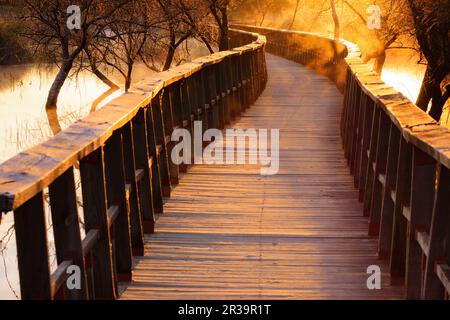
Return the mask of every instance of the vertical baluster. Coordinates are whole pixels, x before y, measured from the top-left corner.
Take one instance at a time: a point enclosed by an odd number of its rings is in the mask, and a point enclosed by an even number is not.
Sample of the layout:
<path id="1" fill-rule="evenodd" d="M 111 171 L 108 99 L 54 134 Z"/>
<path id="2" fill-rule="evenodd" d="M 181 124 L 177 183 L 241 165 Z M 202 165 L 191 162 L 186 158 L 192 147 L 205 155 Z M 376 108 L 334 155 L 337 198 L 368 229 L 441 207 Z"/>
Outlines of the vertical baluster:
<path id="1" fill-rule="evenodd" d="M 392 233 L 390 262 L 391 284 L 404 284 L 406 257 L 406 222 L 402 213 L 404 207 L 409 206 L 411 187 L 412 148 L 402 137 L 400 143 L 397 174 L 396 190 L 391 192 L 394 202 L 394 207 Z"/>
<path id="2" fill-rule="evenodd" d="M 93 249 L 93 271 L 95 299 L 113 299 L 117 298 L 117 286 L 113 260 L 112 244 L 109 226 L 109 222 L 105 181 L 104 155 L 103 148 L 99 148 L 80 161 L 80 167 L 82 187 L 83 202 L 84 220 L 86 233 L 94 229 L 99 230 L 99 238 Z"/>
<path id="3" fill-rule="evenodd" d="M 199 103 L 199 109 L 201 109 L 201 112 L 199 118 L 202 124 L 202 138 L 205 132 L 205 131 L 209 129 L 210 125 L 209 120 L 209 113 L 210 105 L 208 102 L 207 97 L 208 93 L 208 89 L 204 84 L 205 79 L 206 75 L 206 70 L 203 68 L 199 73 L 197 84 Z M 205 146 L 205 144 L 203 141 L 203 146 Z"/>
<path id="4" fill-rule="evenodd" d="M 166 142 L 165 144 L 166 131 L 164 123 L 164 113 L 162 105 L 162 93 L 161 93 L 152 100 L 152 107 L 154 119 L 155 131 L 156 142 L 159 156 L 160 168 L 160 174 L 162 190 L 163 197 L 170 197 L 171 189 L 168 156 Z"/>
<path id="5" fill-rule="evenodd" d="M 383 187 L 380 181 L 380 175 L 386 175 L 387 153 L 388 153 L 389 131 L 391 123 L 389 118 L 385 112 L 381 112 L 379 123 L 376 157 L 375 163 L 369 164 L 374 172 L 373 180 L 372 195 L 369 224 L 369 235 L 376 236 L 374 235 L 379 235 L 382 196 L 382 189 Z"/>
<path id="6" fill-rule="evenodd" d="M 149 156 L 153 159 L 153 163 L 151 167 L 152 171 L 152 187 L 154 207 L 154 213 L 163 213 L 163 196 L 161 174 L 161 162 L 160 151 L 158 147 L 158 142 L 156 137 L 155 126 L 155 122 L 156 122 L 152 107 L 151 106 L 145 109 L 146 114 L 147 128 L 147 140 L 149 151 Z"/>
<path id="7" fill-rule="evenodd" d="M 115 242 L 114 245 L 115 259 L 118 281 L 128 282 L 132 280 L 132 249 L 130 227 L 130 209 L 129 200 L 126 193 L 126 187 L 124 161 L 122 136 L 120 131 L 116 131 L 107 143 L 104 149 L 106 185 L 108 202 L 108 209 L 117 206 L 120 210 L 113 226 Z"/>
<path id="8" fill-rule="evenodd" d="M 360 110 L 361 88 L 358 86 L 356 86 L 354 96 L 354 105 L 352 118 L 351 123 L 352 121 L 352 130 L 350 138 L 350 154 L 349 152 L 350 159 L 349 163 L 350 169 L 351 174 L 355 175 L 355 156 L 357 153 L 358 136 L 360 115 Z"/>
<path id="9" fill-rule="evenodd" d="M 366 178 L 369 153 L 370 142 L 372 125 L 372 120 L 374 115 L 375 107 L 373 101 L 367 97 L 365 101 L 365 107 L 366 111 L 364 113 L 364 121 L 362 137 L 362 145 L 360 155 L 359 173 L 357 172 L 355 173 L 359 175 L 359 201 L 363 202 L 366 183 Z"/>
<path id="10" fill-rule="evenodd" d="M 140 204 L 144 233 L 153 233 L 155 221 L 154 214 L 153 203 L 152 180 L 152 173 L 153 159 L 149 157 L 149 154 L 147 140 L 147 135 L 146 114 L 144 109 L 141 109 L 132 121 L 134 147 L 136 166 L 136 179 L 138 183 Z"/>
<path id="11" fill-rule="evenodd" d="M 231 87 L 232 91 L 232 118 L 235 119 L 240 115 L 240 109 L 238 92 L 237 87 L 238 80 L 237 67 L 237 55 L 233 55 L 231 63 L 232 67 L 232 83 Z"/>
<path id="12" fill-rule="evenodd" d="M 49 187 L 49 194 L 53 227 L 55 245 L 57 261 L 58 265 L 62 263 L 66 260 L 79 267 L 81 272 L 81 290 L 64 290 L 64 296 L 68 299 L 88 299 L 88 288 L 85 262 L 82 250 L 82 246 L 78 213 L 74 174 L 73 168 L 70 168 L 53 182 Z"/>
<path id="13" fill-rule="evenodd" d="M 347 126 L 347 115 L 349 111 L 349 99 L 351 84 L 351 74 L 349 70 L 347 70 L 346 79 L 346 84 L 345 88 L 344 95 L 343 105 L 341 113 L 340 126 L 341 133 L 342 143 L 344 150 L 346 149 L 345 138 Z"/>
<path id="14" fill-rule="evenodd" d="M 449 236 L 450 224 L 450 170 L 441 164 L 440 169 L 437 190 L 434 201 L 434 206 L 433 210 L 428 244 L 429 250 L 425 268 L 425 273 L 423 295 L 423 299 L 444 299 L 444 288 L 436 273 L 436 265 L 442 263 L 448 263 L 450 258 L 450 240 Z"/>
<path id="15" fill-rule="evenodd" d="M 382 188 L 382 200 L 380 224 L 380 229 L 378 253 L 381 259 L 389 259 L 390 254 L 392 235 L 393 217 L 394 205 L 391 193 L 397 187 L 395 186 L 398 166 L 398 159 L 400 139 L 400 132 L 395 125 L 391 123 L 389 143 L 388 150 L 386 175 L 380 174 L 379 177 L 380 182 L 384 188 Z"/>
<path id="16" fill-rule="evenodd" d="M 214 66 L 214 71 L 215 84 L 216 84 L 215 88 L 217 96 L 217 128 L 219 129 L 223 129 L 224 127 L 224 104 L 223 87 L 223 83 L 222 79 L 223 73 L 222 67 L 223 65 L 223 61 Z"/>
<path id="17" fill-rule="evenodd" d="M 144 252 L 144 232 L 139 194 L 138 182 L 136 180 L 136 166 L 133 131 L 133 124 L 130 122 L 122 127 L 123 146 L 125 175 L 126 183 L 129 196 L 130 212 L 131 237 L 132 241 L 132 250 L 134 256 L 142 256 Z"/>
<path id="18" fill-rule="evenodd" d="M 350 164 L 351 150 L 351 143 L 353 128 L 354 124 L 352 120 L 353 120 L 355 111 L 355 94 L 357 86 L 355 82 L 355 80 L 352 76 L 349 86 L 350 85 L 349 91 L 348 106 L 346 126 L 346 135 L 344 140 L 345 150 L 345 156 L 347 160 L 347 163 Z"/>
<path id="19" fill-rule="evenodd" d="M 49 266 L 46 228 L 43 193 L 40 192 L 21 206 L 14 210 L 14 216 L 16 239 L 18 264 L 20 280 L 21 297 L 23 300 L 36 299 L 51 299 L 50 269 Z"/>
<path id="20" fill-rule="evenodd" d="M 359 113 L 357 129 L 355 136 L 356 141 L 354 159 L 354 168 L 353 172 L 354 178 L 354 186 L 359 189 L 359 182 L 360 184 L 359 178 L 362 144 L 364 129 L 365 122 L 364 120 L 367 107 L 367 101 L 368 97 L 361 89 L 360 98 L 357 106 L 359 110 Z"/>
<path id="21" fill-rule="evenodd" d="M 207 68 L 208 72 L 208 78 L 207 76 L 208 81 L 207 85 L 209 89 L 209 97 L 208 101 L 209 101 L 211 107 L 209 111 L 210 113 L 209 120 L 210 118 L 211 126 L 212 128 L 217 129 L 219 128 L 219 105 L 217 89 L 216 80 L 216 65 L 212 65 Z"/>
<path id="22" fill-rule="evenodd" d="M 233 111 L 232 100 L 232 74 L 231 57 L 227 57 L 225 61 L 224 62 L 224 77 L 225 87 L 224 89 L 226 94 L 225 113 L 225 125 L 227 125 L 231 123 L 232 115 Z"/>
<path id="23" fill-rule="evenodd" d="M 167 153 L 169 167 L 170 181 L 171 186 L 179 184 L 179 167 L 171 160 L 171 156 L 174 144 L 171 140 L 172 133 L 176 127 L 174 120 L 174 115 L 176 116 L 177 112 L 176 111 L 178 102 L 176 98 L 178 92 L 176 85 L 172 85 L 165 90 L 162 96 L 162 102 L 161 102 L 163 113 L 165 133 L 165 142 Z"/>
<path id="24" fill-rule="evenodd" d="M 364 195 L 364 207 L 363 211 L 365 216 L 369 216 L 372 204 L 373 183 L 375 178 L 374 175 L 373 164 L 376 159 L 377 151 L 379 122 L 381 111 L 377 104 L 374 104 L 374 111 L 371 128 L 371 133 L 368 161 L 366 169 L 366 183 Z"/>
<path id="25" fill-rule="evenodd" d="M 424 253 L 416 239 L 417 232 L 424 232 L 429 233 L 435 195 L 436 173 L 436 161 L 428 155 L 417 148 L 413 148 L 410 207 L 404 207 L 404 214 L 409 220 L 407 231 L 406 270 L 406 299 L 420 299 L 422 286 L 422 264 Z"/>

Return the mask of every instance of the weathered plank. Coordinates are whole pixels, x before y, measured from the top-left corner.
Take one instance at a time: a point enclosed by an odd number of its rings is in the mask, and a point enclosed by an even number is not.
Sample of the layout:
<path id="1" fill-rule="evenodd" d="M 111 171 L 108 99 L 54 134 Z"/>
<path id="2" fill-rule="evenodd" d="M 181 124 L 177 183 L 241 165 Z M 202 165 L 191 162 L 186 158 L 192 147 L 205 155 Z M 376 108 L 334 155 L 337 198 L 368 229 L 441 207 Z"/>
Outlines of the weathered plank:
<path id="1" fill-rule="evenodd" d="M 139 258 L 133 273 L 133 280 L 122 295 L 123 299 L 301 299 L 327 298 L 355 299 L 394 299 L 402 297 L 403 287 L 390 287 L 387 266 L 377 258 L 377 240 L 367 235 L 368 220 L 361 215 L 362 205 L 358 203 L 358 191 L 354 187 L 339 141 L 339 124 L 342 96 L 330 81 L 295 63 L 268 55 L 269 81 L 266 90 L 253 107 L 237 122 L 232 125 L 236 128 L 280 128 L 280 169 L 278 175 L 262 177 L 258 165 L 221 166 L 194 166 L 181 179 L 164 208 L 164 215 L 158 218 L 155 235 L 146 236 L 145 257 Z M 382 290 L 367 290 L 367 268 L 370 264 L 382 267 Z"/>

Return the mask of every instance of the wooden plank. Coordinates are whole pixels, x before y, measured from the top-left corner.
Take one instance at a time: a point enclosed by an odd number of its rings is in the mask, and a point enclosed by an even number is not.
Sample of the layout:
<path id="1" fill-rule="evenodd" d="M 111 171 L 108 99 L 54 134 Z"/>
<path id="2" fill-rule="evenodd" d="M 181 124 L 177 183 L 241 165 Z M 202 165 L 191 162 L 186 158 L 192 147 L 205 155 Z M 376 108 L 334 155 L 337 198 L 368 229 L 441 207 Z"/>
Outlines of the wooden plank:
<path id="1" fill-rule="evenodd" d="M 123 140 L 122 142 L 124 159 L 125 183 L 130 186 L 129 193 L 130 222 L 131 230 L 131 242 L 133 253 L 133 255 L 142 255 L 143 251 L 144 237 L 144 230 L 142 218 L 141 204 L 138 183 L 136 180 L 136 169 L 135 146 L 133 130 L 133 123 L 131 122 L 122 128 L 122 134 Z"/>
<path id="2" fill-rule="evenodd" d="M 390 255 L 392 236 L 392 231 L 394 214 L 394 203 L 391 197 L 391 190 L 396 189 L 396 180 L 397 174 L 400 139 L 400 132 L 392 123 L 390 126 L 390 134 L 388 146 L 386 173 L 381 181 L 379 178 L 382 188 L 382 198 L 380 223 L 379 246 L 378 253 L 380 258 L 384 259 L 388 259 Z"/>
<path id="3" fill-rule="evenodd" d="M 424 255 L 428 255 L 428 249 L 425 245 L 428 241 L 424 237 L 430 229 L 431 218 L 435 195 L 436 173 L 436 163 L 432 158 L 416 148 L 413 149 L 410 207 L 403 209 L 403 215 L 406 216 L 408 226 L 406 259 L 406 299 L 420 299 L 421 295 L 423 275 L 423 259 Z M 418 239 L 422 239 L 416 242 L 416 233 Z"/>
<path id="4" fill-rule="evenodd" d="M 436 265 L 448 259 L 448 254 L 450 246 L 450 243 L 448 235 L 448 230 L 450 230 L 450 217 L 449 213 L 450 207 L 450 197 L 448 196 L 450 193 L 450 170 L 443 166 L 440 169 L 439 180 L 435 197 L 429 237 L 429 252 L 426 263 L 424 279 L 423 296 L 424 299 L 442 299 L 444 296 L 444 290 L 443 286 L 435 272 Z"/>
<path id="5" fill-rule="evenodd" d="M 14 219 L 17 249 L 17 257 L 20 281 L 21 298 L 25 300 L 35 299 L 42 300 L 48 300 L 52 299 L 51 292 L 50 273 L 47 240 L 43 193 L 39 193 L 14 211 Z"/>
<path id="6" fill-rule="evenodd" d="M 361 216 L 361 207 L 338 140 L 341 96 L 329 81 L 294 63 L 269 55 L 269 83 L 263 94 L 233 127 L 238 128 L 280 128 L 280 172 L 276 176 L 260 177 L 259 165 L 212 166 L 194 165 L 182 178 L 165 205 L 165 212 L 156 223 L 157 233 L 146 236 L 145 258 L 139 258 L 133 273 L 134 280 L 125 290 L 122 299 L 353 299 L 400 299 L 404 289 L 390 286 L 386 263 L 377 259 L 377 240 L 367 235 L 367 218 Z M 372 264 L 382 267 L 382 290 L 367 290 L 367 267 Z M 323 92 L 319 100 L 315 92 Z M 317 105 L 307 106 L 313 101 Z"/>
<path id="7" fill-rule="evenodd" d="M 60 264 L 59 264 L 55 271 L 51 274 L 50 283 L 51 281 L 51 294 L 53 298 L 61 288 L 66 281 L 69 275 L 67 273 L 67 269 L 74 263 L 71 261 L 64 261 Z M 79 291 L 77 290 L 69 290 L 72 291 Z"/>
<path id="8" fill-rule="evenodd" d="M 65 297 L 68 299 L 85 299 L 88 297 L 86 268 L 82 249 L 77 200 L 73 168 L 71 168 L 55 180 L 49 187 L 49 194 L 56 254 L 58 264 L 62 264 L 65 261 L 70 260 L 81 269 L 81 290 L 65 290 Z"/>
<path id="9" fill-rule="evenodd" d="M 437 264 L 436 269 L 436 273 L 441 282 L 446 290 L 447 294 L 450 293 L 450 269 L 449 265 L 445 264 Z"/>
<path id="10" fill-rule="evenodd" d="M 85 227 L 86 232 L 95 229 L 99 231 L 99 239 L 92 250 L 94 260 L 93 263 L 94 287 L 95 299 L 115 299 L 117 296 L 116 277 L 113 258 L 111 234 L 108 225 L 108 210 L 105 180 L 104 153 L 102 147 L 84 159 L 80 163 L 80 167 L 83 201 L 83 207 Z"/>
<path id="11" fill-rule="evenodd" d="M 117 273 L 118 281 L 131 280 L 132 258 L 132 253 L 129 197 L 126 192 L 126 185 L 124 161 L 123 141 L 121 132 L 120 130 L 115 132 L 111 139 L 107 143 L 104 149 L 105 157 L 105 172 L 109 213 L 109 226 L 113 233 L 114 237 L 114 248 L 115 264 Z M 110 212 L 113 207 L 115 212 Z"/>
<path id="12" fill-rule="evenodd" d="M 146 114 L 144 110 L 141 110 L 133 121 L 133 137 L 135 154 L 136 170 L 135 178 L 139 188 L 139 196 L 143 227 L 145 233 L 154 233 L 154 224 L 155 220 L 153 203 L 152 180 L 152 161 L 149 155 Z"/>
<path id="13" fill-rule="evenodd" d="M 391 193 L 394 204 L 393 216 L 392 235 L 390 255 L 390 264 L 391 282 L 394 284 L 404 284 L 405 279 L 406 259 L 406 249 L 407 227 L 407 223 L 402 214 L 402 207 L 410 205 L 411 185 L 412 159 L 412 146 L 407 143 L 403 138 L 400 142 L 397 168 L 396 187 L 396 191 L 392 190 Z"/>

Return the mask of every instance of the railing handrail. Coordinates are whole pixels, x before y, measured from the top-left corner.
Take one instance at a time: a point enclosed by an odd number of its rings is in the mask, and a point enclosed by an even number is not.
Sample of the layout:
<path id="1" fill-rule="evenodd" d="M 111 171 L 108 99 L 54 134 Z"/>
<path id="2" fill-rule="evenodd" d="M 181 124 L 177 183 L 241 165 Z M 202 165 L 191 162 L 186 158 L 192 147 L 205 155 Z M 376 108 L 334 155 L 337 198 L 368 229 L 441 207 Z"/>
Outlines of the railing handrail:
<path id="1" fill-rule="evenodd" d="M 267 51 L 309 66 L 328 76 L 344 94 L 340 127 L 344 152 L 363 206 L 363 213 L 368 219 L 368 234 L 378 237 L 378 255 L 380 259 L 389 260 L 390 283 L 404 285 L 405 297 L 409 299 L 445 299 L 450 295 L 450 152 L 450 130 L 440 125 L 395 89 L 389 86 L 362 61 L 358 46 L 344 40 L 333 40 L 309 33 L 245 26 L 241 28 L 267 35 Z M 346 45 L 345 58 L 338 50 L 324 54 L 319 49 L 303 44 L 318 39 L 325 39 Z M 322 51 L 328 51 L 327 46 L 322 45 Z"/>
<path id="2" fill-rule="evenodd" d="M 258 34 L 231 29 L 229 33 L 233 49 L 213 54 L 150 77 L 106 105 L 45 142 L 18 154 L 0 166 L 0 213 L 13 211 L 21 295 L 22 299 L 116 299 L 120 293 L 118 283 L 132 281 L 133 257 L 144 255 L 145 243 L 144 235 L 154 233 L 157 214 L 164 213 L 164 199 L 170 197 L 173 187 L 179 184 L 180 174 L 187 171 L 189 165 L 175 163 L 171 157 L 176 145 L 172 139 L 173 133 L 179 128 L 192 135 L 197 132 L 197 121 L 201 122 L 201 134 L 210 129 L 223 129 L 252 105 L 264 89 L 267 81 L 267 70 L 264 56 L 266 39 Z M 57 266 L 55 270 L 50 270 L 47 218 L 51 218 Z M 80 287 L 76 290 L 65 283 L 72 268 L 79 269 Z M 78 201 L 81 192 L 82 206 Z"/>
<path id="3" fill-rule="evenodd" d="M 258 34 L 239 30 L 231 29 L 230 31 L 253 37 L 255 40 L 251 43 L 239 47 L 198 58 L 193 61 L 154 75 L 134 85 L 128 93 L 124 93 L 91 114 L 71 125 L 63 131 L 44 142 L 19 153 L 0 165 L 0 213 L 12 211 L 17 208 L 53 182 L 54 180 L 88 154 L 102 145 L 109 139 L 115 130 L 121 127 L 132 119 L 142 107 L 146 105 L 164 89 L 171 84 L 189 76 L 210 65 L 216 64 L 228 57 L 239 55 L 259 49 L 266 44 L 266 38 Z"/>
<path id="4" fill-rule="evenodd" d="M 235 24 L 234 27 L 252 30 L 257 30 L 269 32 L 281 32 L 289 34 L 313 37 L 327 40 L 331 42 L 337 42 L 343 45 L 347 48 L 347 55 L 345 58 L 346 63 L 350 71 L 355 77 L 363 91 L 382 107 L 401 132 L 406 140 L 426 153 L 448 168 L 450 168 L 450 129 L 441 125 L 397 90 L 384 82 L 379 74 L 375 73 L 361 58 L 361 52 L 357 44 L 342 39 L 336 40 L 327 36 L 309 32 L 262 27 L 258 27 L 247 25 Z"/>

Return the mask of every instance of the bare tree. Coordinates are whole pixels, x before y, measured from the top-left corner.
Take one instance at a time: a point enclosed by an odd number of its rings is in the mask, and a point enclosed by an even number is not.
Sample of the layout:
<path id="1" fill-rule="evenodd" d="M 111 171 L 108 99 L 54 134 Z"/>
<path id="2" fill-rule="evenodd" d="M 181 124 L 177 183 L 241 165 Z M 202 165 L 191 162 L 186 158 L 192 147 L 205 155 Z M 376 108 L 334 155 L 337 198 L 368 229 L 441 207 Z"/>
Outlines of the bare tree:
<path id="1" fill-rule="evenodd" d="M 238 0 L 204 0 L 209 6 L 210 11 L 212 15 L 219 30 L 219 38 L 218 42 L 220 51 L 227 50 L 229 49 L 228 29 L 229 27 L 229 10 L 238 6 L 242 2 Z"/>
<path id="2" fill-rule="evenodd" d="M 288 29 L 291 30 L 293 29 L 295 22 L 297 18 L 297 17 L 301 2 L 301 0 L 295 0 L 295 7 L 291 22 L 290 23 Z"/>
<path id="3" fill-rule="evenodd" d="M 435 120 L 439 121 L 442 114 L 443 108 L 450 95 L 449 72 L 450 74 L 450 23 L 448 17 L 450 10 L 450 2 L 447 0 L 422 1 L 414 0 L 407 0 L 410 9 L 412 13 L 414 24 L 415 34 L 422 53 L 427 62 L 427 68 L 416 105 L 426 111 L 431 100 L 431 107 L 430 114 Z"/>
<path id="4" fill-rule="evenodd" d="M 267 15 L 273 7 L 276 2 L 276 0 L 256 0 L 256 6 L 257 10 L 260 15 L 261 18 L 258 25 L 263 26 L 264 23 Z"/>
<path id="5" fill-rule="evenodd" d="M 24 36 L 31 40 L 34 46 L 36 51 L 42 51 L 46 59 L 58 65 L 59 70 L 49 91 L 45 108 L 49 121 L 50 126 L 54 134 L 58 133 L 61 129 L 57 115 L 58 96 L 64 84 L 80 55 L 92 40 L 96 38 L 106 25 L 108 20 L 122 7 L 131 0 L 112 1 L 100 0 L 84 0 L 80 1 L 81 14 L 81 29 L 76 31 L 68 29 L 67 22 L 67 8 L 71 5 L 71 1 L 61 0 L 23 0 L 24 8 L 24 12 L 22 20 L 25 27 Z"/>

